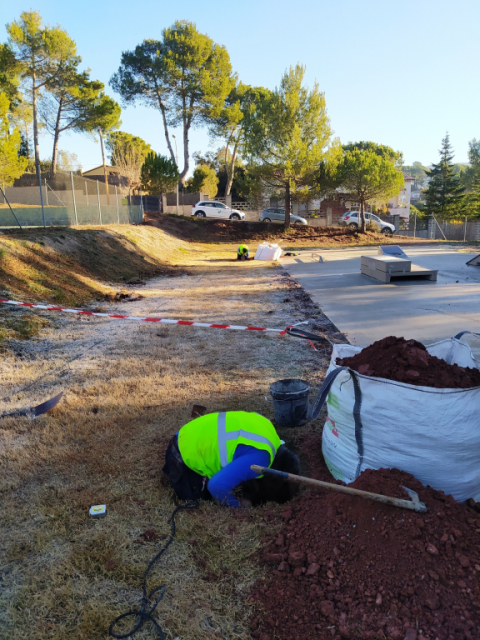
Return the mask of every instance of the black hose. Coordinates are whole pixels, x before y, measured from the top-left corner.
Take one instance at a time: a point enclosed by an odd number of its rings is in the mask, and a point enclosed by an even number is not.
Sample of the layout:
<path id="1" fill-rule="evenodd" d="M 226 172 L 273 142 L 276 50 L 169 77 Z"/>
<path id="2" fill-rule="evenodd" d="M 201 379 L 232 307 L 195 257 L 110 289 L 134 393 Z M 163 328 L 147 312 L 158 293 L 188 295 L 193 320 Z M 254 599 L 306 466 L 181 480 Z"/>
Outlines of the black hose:
<path id="1" fill-rule="evenodd" d="M 287 335 L 294 337 L 306 339 L 310 341 L 317 342 L 325 342 L 332 346 L 334 345 L 329 339 L 324 336 L 318 335 L 296 327 L 289 327 L 286 331 Z"/>
<path id="2" fill-rule="evenodd" d="M 150 571 L 157 561 L 173 541 L 176 531 L 175 515 L 182 510 L 186 510 L 195 509 L 199 507 L 198 501 L 188 501 L 183 505 L 178 506 L 173 512 L 169 520 L 171 523 L 171 532 L 169 538 L 162 548 L 154 557 L 150 562 L 145 572 L 143 582 L 143 593 L 140 610 L 131 610 L 119 616 L 112 621 L 109 630 L 109 635 L 115 638 L 120 639 L 128 638 L 134 635 L 142 626 L 148 620 L 152 622 L 157 630 L 161 639 L 165 640 L 165 636 L 162 629 L 157 621 L 153 618 L 152 614 L 164 596 L 166 589 L 166 585 L 159 585 L 147 593 L 147 578 Z M 114 633 L 113 628 L 121 619 L 137 615 L 137 621 L 134 626 L 128 633 L 120 634 Z M 152 605 L 152 597 L 160 591 L 160 594 Z M 148 605 L 151 608 L 147 609 Z"/>

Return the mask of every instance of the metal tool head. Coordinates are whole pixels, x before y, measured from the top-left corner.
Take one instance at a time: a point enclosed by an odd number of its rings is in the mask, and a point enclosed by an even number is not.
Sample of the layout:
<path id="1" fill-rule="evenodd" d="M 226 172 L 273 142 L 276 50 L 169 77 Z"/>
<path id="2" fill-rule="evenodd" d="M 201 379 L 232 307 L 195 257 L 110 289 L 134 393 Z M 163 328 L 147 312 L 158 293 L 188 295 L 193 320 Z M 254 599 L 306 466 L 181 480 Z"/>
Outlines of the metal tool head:
<path id="1" fill-rule="evenodd" d="M 26 416 L 31 419 L 34 419 L 40 415 L 54 408 L 59 402 L 63 395 L 61 391 L 58 395 L 43 403 L 37 406 L 15 411 L 13 412 L 0 415 L 0 418 L 16 416 Z"/>
<path id="2" fill-rule="evenodd" d="M 427 512 L 427 508 L 425 504 L 421 502 L 418 495 L 415 491 L 408 488 L 404 486 L 402 486 L 402 487 L 410 497 L 412 502 L 415 506 L 415 511 L 424 513 Z"/>

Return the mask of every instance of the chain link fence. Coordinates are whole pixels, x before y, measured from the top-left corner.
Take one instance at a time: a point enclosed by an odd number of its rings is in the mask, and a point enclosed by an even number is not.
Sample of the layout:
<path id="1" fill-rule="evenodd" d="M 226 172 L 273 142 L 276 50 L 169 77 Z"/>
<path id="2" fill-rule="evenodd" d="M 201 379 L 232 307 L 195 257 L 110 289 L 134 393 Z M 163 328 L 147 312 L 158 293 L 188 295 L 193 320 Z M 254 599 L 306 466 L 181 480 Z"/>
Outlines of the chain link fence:
<path id="1" fill-rule="evenodd" d="M 137 224 L 143 221 L 144 200 L 142 195 L 132 195 L 124 185 L 110 184 L 71 173 L 58 172 L 54 178 L 42 177 L 42 188 L 35 184 L 36 176 L 26 175 L 19 180 L 17 186 L 5 187 L 1 185 L 3 193 L 0 194 L 0 227 L 72 226 L 126 224 Z"/>

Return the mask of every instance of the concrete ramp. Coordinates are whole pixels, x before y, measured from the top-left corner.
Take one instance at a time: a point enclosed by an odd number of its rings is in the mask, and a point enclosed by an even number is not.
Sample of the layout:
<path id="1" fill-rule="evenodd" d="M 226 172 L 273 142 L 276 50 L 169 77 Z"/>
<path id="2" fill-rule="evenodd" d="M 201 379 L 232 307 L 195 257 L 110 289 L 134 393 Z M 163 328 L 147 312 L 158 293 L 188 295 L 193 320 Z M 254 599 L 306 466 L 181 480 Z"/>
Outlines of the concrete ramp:
<path id="1" fill-rule="evenodd" d="M 480 254 L 465 263 L 470 266 L 480 266 Z"/>

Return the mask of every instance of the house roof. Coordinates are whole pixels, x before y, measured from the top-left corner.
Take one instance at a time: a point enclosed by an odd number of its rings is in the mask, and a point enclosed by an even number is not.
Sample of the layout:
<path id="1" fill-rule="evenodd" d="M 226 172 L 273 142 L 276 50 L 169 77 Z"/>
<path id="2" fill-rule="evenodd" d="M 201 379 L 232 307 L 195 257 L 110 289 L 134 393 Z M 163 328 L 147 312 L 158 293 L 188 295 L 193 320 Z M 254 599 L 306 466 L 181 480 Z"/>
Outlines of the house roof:
<path id="1" fill-rule="evenodd" d="M 100 169 L 103 173 L 103 165 L 99 165 L 99 166 L 89 170 L 83 172 L 83 175 L 95 174 Z M 120 174 L 120 170 L 116 167 L 109 165 L 105 165 L 108 172 L 108 173 L 113 174 Z"/>
<path id="2" fill-rule="evenodd" d="M 406 173 L 407 172 L 402 171 L 404 178 L 405 181 L 415 181 L 415 178 L 412 177 Z"/>

